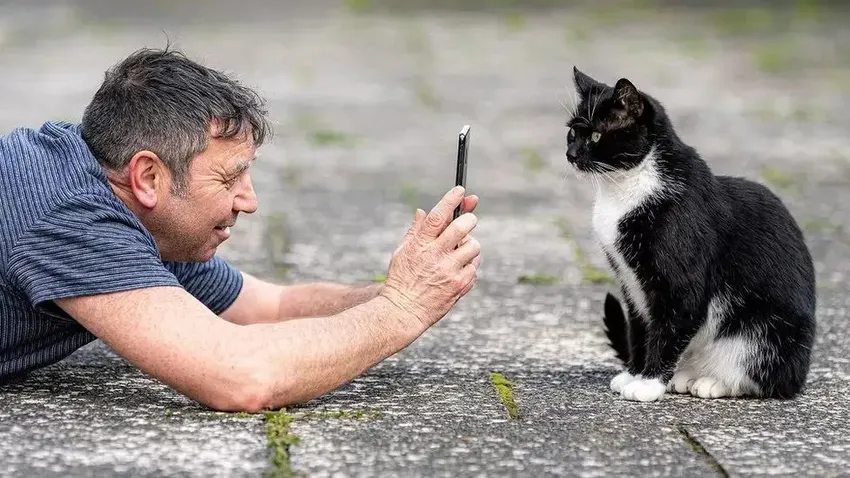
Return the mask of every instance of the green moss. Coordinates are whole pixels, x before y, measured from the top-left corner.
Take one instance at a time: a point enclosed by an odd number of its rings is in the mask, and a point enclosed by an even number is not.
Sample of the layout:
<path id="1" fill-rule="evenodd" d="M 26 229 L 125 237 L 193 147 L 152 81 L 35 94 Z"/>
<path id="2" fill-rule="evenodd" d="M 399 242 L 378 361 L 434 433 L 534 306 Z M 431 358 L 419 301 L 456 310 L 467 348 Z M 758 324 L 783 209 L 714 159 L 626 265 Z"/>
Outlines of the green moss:
<path id="1" fill-rule="evenodd" d="M 522 284 L 545 285 L 551 285 L 555 284 L 559 281 L 558 277 L 552 275 L 544 274 L 521 274 L 518 279 L 518 283 Z"/>
<path id="2" fill-rule="evenodd" d="M 552 223 L 558 228 L 560 237 L 566 240 L 572 240 L 574 241 L 574 253 L 584 281 L 593 284 L 611 284 L 615 283 L 614 278 L 605 271 L 597 267 L 590 262 L 585 253 L 578 243 L 579 242 L 573 240 L 571 229 L 567 221 L 562 218 L 557 218 Z"/>
<path id="3" fill-rule="evenodd" d="M 577 261 L 579 265 L 582 275 L 583 281 L 593 284 L 614 284 L 614 279 L 608 273 L 592 264 L 589 260 L 581 247 L 576 243 L 574 249 Z"/>
<path id="4" fill-rule="evenodd" d="M 573 25 L 569 25 L 565 33 L 565 37 L 566 43 L 581 45 L 586 43 L 590 40 L 592 36 L 590 28 L 583 24 L 575 24 Z"/>
<path id="5" fill-rule="evenodd" d="M 775 167 L 764 167 L 761 171 L 762 178 L 774 187 L 784 190 L 790 190 L 794 185 L 794 179 L 790 174 Z"/>
<path id="6" fill-rule="evenodd" d="M 523 164 L 528 171 L 534 172 L 538 172 L 544 169 L 546 164 L 539 152 L 535 147 L 527 146 L 522 149 Z"/>
<path id="7" fill-rule="evenodd" d="M 272 453 L 270 460 L 274 468 L 269 475 L 276 477 L 291 477 L 299 474 L 292 469 L 290 458 L 290 447 L 300 443 L 300 438 L 291 431 L 290 427 L 292 423 L 298 420 L 319 419 L 370 419 L 381 415 L 378 410 L 368 410 L 346 411 L 342 410 L 330 411 L 317 411 L 289 412 L 284 409 L 264 412 L 265 428 L 267 439 L 267 445 Z"/>
<path id="8" fill-rule="evenodd" d="M 520 31 L 524 29 L 526 25 L 526 19 L 525 15 L 520 12 L 513 11 L 506 14 L 503 21 L 506 29 L 510 32 L 516 32 Z"/>
<path id="9" fill-rule="evenodd" d="M 349 145 L 353 144 L 353 139 L 348 134 L 330 129 L 316 129 L 308 133 L 309 138 L 313 144 L 322 146 Z"/>
<path id="10" fill-rule="evenodd" d="M 358 410 L 354 411 L 340 410 L 321 410 L 317 411 L 296 412 L 289 414 L 296 420 L 323 419 L 345 419 L 366 420 L 376 418 L 380 416 L 381 412 L 377 410 Z"/>
<path id="11" fill-rule="evenodd" d="M 775 19 L 774 15 L 768 8 L 730 8 L 718 11 L 715 17 L 715 25 L 721 32 L 727 35 L 745 35 L 769 30 L 774 25 Z"/>
<path id="12" fill-rule="evenodd" d="M 339 131 L 327 125 L 317 117 L 311 114 L 302 114 L 296 120 L 296 124 L 298 128 L 304 131 L 308 141 L 315 145 L 322 146 L 350 146 L 354 144 L 354 138 L 345 132 Z"/>
<path id="13" fill-rule="evenodd" d="M 794 19 L 801 22 L 816 23 L 822 20 L 823 16 L 823 12 L 819 0 L 796 0 L 794 7 Z"/>
<path id="14" fill-rule="evenodd" d="M 368 12 L 372 9 L 371 0 L 346 0 L 345 4 L 348 10 L 354 13 L 364 13 Z"/>
<path id="15" fill-rule="evenodd" d="M 285 410 L 267 412 L 264 414 L 267 443 L 272 453 L 270 460 L 274 468 L 271 476 L 280 476 L 285 477 L 294 476 L 290 461 L 290 446 L 300 443 L 300 438 L 291 432 L 290 427 L 295 418 Z"/>
<path id="16" fill-rule="evenodd" d="M 415 79 L 414 90 L 419 103 L 431 110 L 437 110 L 440 106 L 440 102 L 432 85 L 425 78 L 420 75 Z"/>
<path id="17" fill-rule="evenodd" d="M 400 194 L 400 200 L 406 205 L 410 207 L 415 210 L 417 208 L 419 200 L 419 192 L 414 185 L 407 184 L 402 184 Z"/>
<path id="18" fill-rule="evenodd" d="M 804 230 L 815 233 L 840 233 L 843 229 L 840 225 L 836 225 L 824 219 L 818 218 L 810 218 L 803 221 L 802 227 Z"/>
<path id="19" fill-rule="evenodd" d="M 490 372 L 490 380 L 500 399 L 507 411 L 510 419 L 519 419 L 519 410 L 513 395 L 513 385 L 503 374 L 496 372 Z"/>
<path id="20" fill-rule="evenodd" d="M 383 283 L 385 282 L 387 278 L 386 274 L 380 273 L 381 274 L 376 274 L 373 279 L 373 282 L 378 283 Z"/>
<path id="21" fill-rule="evenodd" d="M 794 66 L 793 50 L 786 44 L 780 44 L 775 43 L 768 45 L 763 45 L 758 47 L 753 51 L 752 58 L 754 65 L 763 72 L 771 74 L 776 74 L 788 71 Z"/>

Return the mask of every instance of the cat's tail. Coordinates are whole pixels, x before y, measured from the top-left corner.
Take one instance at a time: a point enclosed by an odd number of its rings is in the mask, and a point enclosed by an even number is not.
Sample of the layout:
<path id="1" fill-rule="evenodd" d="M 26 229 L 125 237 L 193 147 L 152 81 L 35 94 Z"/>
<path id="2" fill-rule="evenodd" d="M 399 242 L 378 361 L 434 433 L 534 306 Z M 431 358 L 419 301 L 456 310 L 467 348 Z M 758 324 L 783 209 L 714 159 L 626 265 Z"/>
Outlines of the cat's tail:
<path id="1" fill-rule="evenodd" d="M 624 364 L 628 363 L 629 358 L 628 335 L 627 321 L 620 303 L 611 293 L 607 293 L 605 301 L 604 308 L 603 322 L 606 328 L 605 332 L 610 342 L 610 346 L 614 349 L 616 355 Z"/>

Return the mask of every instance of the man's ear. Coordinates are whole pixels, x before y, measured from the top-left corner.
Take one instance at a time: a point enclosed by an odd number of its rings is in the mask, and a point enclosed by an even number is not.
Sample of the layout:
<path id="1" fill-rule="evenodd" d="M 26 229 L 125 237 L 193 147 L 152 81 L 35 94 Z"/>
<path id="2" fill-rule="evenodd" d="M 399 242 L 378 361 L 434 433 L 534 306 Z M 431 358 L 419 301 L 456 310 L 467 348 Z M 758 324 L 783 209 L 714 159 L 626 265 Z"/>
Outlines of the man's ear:
<path id="1" fill-rule="evenodd" d="M 601 86 L 600 83 L 595 80 L 582 72 L 581 72 L 577 67 L 573 66 L 574 78 L 574 82 L 576 86 L 578 93 L 585 99 L 591 91 L 592 88 Z"/>
<path id="2" fill-rule="evenodd" d="M 156 154 L 150 151 L 138 151 L 131 159 L 128 165 L 128 180 L 131 191 L 138 202 L 145 207 L 150 209 L 156 206 L 159 196 L 165 188 L 169 187 L 168 182 L 167 171 L 164 164 Z"/>
<path id="3" fill-rule="evenodd" d="M 635 86 L 627 78 L 622 78 L 616 82 L 614 90 L 614 97 L 616 101 L 616 107 L 621 108 L 631 116 L 638 119 L 643 113 L 644 109 L 644 100 L 642 96 Z"/>

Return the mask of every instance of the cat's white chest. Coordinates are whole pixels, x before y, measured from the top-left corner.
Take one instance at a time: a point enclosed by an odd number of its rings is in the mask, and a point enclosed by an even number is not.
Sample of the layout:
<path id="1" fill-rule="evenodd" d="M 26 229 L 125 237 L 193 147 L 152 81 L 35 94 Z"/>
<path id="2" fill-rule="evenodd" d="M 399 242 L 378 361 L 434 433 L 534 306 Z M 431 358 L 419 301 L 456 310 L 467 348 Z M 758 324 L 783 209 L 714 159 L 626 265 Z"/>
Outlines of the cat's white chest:
<path id="1" fill-rule="evenodd" d="M 623 256 L 622 250 L 620 225 L 622 220 L 654 196 L 660 194 L 662 186 L 661 179 L 655 166 L 654 152 L 651 152 L 638 168 L 609 177 L 599 182 L 592 217 L 593 230 L 604 251 L 611 257 L 616 266 L 617 277 L 629 298 L 644 319 L 649 319 L 649 310 L 646 292 L 637 274 L 628 264 Z"/>

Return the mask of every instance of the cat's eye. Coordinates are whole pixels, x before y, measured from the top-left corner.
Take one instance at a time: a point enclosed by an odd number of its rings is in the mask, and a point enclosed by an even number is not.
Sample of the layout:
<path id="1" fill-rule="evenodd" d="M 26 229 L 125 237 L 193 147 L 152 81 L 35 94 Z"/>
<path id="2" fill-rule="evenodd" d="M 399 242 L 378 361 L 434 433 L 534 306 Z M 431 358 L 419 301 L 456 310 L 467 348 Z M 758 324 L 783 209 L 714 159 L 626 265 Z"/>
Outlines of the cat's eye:
<path id="1" fill-rule="evenodd" d="M 601 133 L 597 132 L 593 132 L 591 135 L 591 141 L 595 143 L 598 142 L 601 137 Z"/>
<path id="2" fill-rule="evenodd" d="M 572 128 L 570 128 L 568 132 L 568 139 L 570 139 L 571 140 L 575 138 L 575 130 Z"/>

